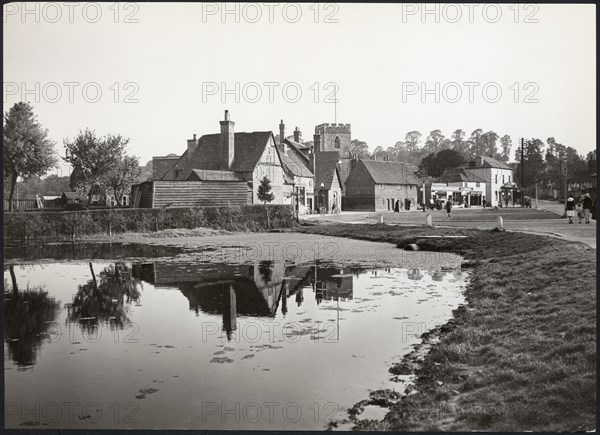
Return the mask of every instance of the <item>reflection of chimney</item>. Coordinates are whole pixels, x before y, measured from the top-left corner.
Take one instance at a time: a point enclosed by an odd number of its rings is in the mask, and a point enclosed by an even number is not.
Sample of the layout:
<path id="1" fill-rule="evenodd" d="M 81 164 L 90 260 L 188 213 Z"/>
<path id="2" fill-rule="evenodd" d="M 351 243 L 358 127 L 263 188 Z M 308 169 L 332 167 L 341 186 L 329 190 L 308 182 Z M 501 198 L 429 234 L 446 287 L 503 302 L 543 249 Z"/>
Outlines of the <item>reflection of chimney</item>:
<path id="1" fill-rule="evenodd" d="M 301 135 L 301 133 L 297 126 L 294 131 L 294 141 L 298 143 L 300 143 Z"/>
<path id="2" fill-rule="evenodd" d="M 226 333 L 228 341 L 231 341 L 232 331 L 237 330 L 237 321 L 236 323 L 237 312 L 236 297 L 235 290 L 231 284 L 225 287 L 225 306 L 223 312 L 223 329 Z"/>
<path id="3" fill-rule="evenodd" d="M 282 314 L 285 315 L 287 314 L 287 306 L 288 288 L 289 284 L 287 283 L 285 283 L 282 296 Z"/>
<path id="4" fill-rule="evenodd" d="M 281 120 L 279 125 L 280 137 L 280 144 L 282 144 L 284 142 L 285 138 L 285 125 L 283 122 L 283 120 Z"/>
<path id="5" fill-rule="evenodd" d="M 188 158 L 190 158 L 192 154 L 195 150 L 198 144 L 196 134 L 193 134 L 193 139 L 189 139 L 187 140 Z"/>
<path id="6" fill-rule="evenodd" d="M 234 127 L 235 123 L 231 121 L 229 115 L 228 110 L 225 110 L 224 119 L 223 121 L 220 121 L 221 130 L 220 139 L 220 144 L 221 160 L 222 166 L 226 166 L 227 169 L 231 168 L 232 163 L 234 159 Z"/>
<path id="7" fill-rule="evenodd" d="M 321 151 L 321 137 L 319 134 L 315 134 L 314 136 L 313 134 L 314 148 L 315 152 L 317 152 L 317 153 Z"/>

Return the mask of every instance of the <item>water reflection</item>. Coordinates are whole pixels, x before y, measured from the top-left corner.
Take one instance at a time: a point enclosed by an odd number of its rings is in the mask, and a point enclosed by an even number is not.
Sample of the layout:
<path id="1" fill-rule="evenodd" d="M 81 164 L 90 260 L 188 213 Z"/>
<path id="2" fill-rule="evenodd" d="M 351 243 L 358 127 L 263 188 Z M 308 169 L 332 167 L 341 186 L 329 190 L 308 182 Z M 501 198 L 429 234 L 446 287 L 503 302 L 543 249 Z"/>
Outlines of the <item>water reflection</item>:
<path id="1" fill-rule="evenodd" d="M 53 298 L 48 296 L 48 292 L 39 286 L 28 288 L 23 291 L 19 290 L 13 265 L 9 266 L 11 284 L 5 282 L 4 303 L 5 327 L 5 338 L 8 348 L 9 356 L 21 370 L 36 364 L 36 358 L 43 341 L 48 337 L 49 330 L 59 311 L 60 303 Z"/>
<path id="2" fill-rule="evenodd" d="M 353 278 L 366 270 L 359 268 L 341 268 L 324 264 L 300 265 L 289 262 L 262 261 L 254 265 L 239 265 L 196 263 L 176 263 L 160 262 L 133 264 L 132 269 L 133 277 L 143 280 L 157 287 L 177 287 L 189 301 L 189 309 L 199 316 L 201 312 L 222 316 L 223 329 L 229 340 L 236 329 L 238 316 L 257 317 L 274 317 L 279 309 L 285 317 L 291 299 L 299 308 L 304 303 L 304 289 L 312 288 L 316 302 L 320 304 L 323 300 L 342 301 L 353 300 Z"/>
<path id="3" fill-rule="evenodd" d="M 118 262 L 108 266 L 98 273 L 97 279 L 92 263 L 88 263 L 92 279 L 85 284 L 78 286 L 77 292 L 74 296 L 72 302 L 66 305 L 68 311 L 67 318 L 67 323 L 77 323 L 85 333 L 94 333 L 99 326 L 107 325 L 111 328 L 123 329 L 129 322 L 127 315 L 128 307 L 131 303 L 139 304 L 140 296 L 139 287 L 139 280 L 133 280 L 130 268 L 124 262 Z"/>

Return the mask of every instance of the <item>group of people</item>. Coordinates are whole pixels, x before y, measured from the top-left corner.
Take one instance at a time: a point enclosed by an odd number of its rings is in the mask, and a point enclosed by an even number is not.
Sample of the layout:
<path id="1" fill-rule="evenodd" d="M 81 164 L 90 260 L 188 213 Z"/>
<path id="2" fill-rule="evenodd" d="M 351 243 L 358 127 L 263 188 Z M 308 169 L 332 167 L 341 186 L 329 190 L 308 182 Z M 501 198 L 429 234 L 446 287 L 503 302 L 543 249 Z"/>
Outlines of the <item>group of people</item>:
<path id="1" fill-rule="evenodd" d="M 573 218 L 577 215 L 580 225 L 584 219 L 586 224 L 590 224 L 590 218 L 595 219 L 595 200 L 592 200 L 589 193 L 587 193 L 577 200 L 570 194 L 566 202 L 566 214 L 568 218 L 568 223 L 573 225 Z"/>
<path id="2" fill-rule="evenodd" d="M 396 201 L 394 205 L 394 212 L 399 212 L 404 209 L 405 210 L 410 211 L 411 202 L 410 199 L 406 198 L 402 203 L 401 200 L 396 200 Z"/>

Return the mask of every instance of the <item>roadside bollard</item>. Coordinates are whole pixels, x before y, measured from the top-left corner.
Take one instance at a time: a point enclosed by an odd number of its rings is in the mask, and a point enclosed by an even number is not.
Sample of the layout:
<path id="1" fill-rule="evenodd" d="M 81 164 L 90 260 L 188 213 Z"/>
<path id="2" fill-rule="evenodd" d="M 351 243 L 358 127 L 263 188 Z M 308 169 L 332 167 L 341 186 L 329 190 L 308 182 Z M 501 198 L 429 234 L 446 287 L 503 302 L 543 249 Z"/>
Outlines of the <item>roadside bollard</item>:
<path id="1" fill-rule="evenodd" d="M 431 214 L 427 214 L 426 217 L 426 226 L 428 227 L 430 227 L 434 226 L 432 224 L 432 218 Z"/>
<path id="2" fill-rule="evenodd" d="M 497 223 L 498 221 L 497 229 L 500 231 L 504 231 L 503 220 L 504 219 L 500 216 L 498 216 Z"/>

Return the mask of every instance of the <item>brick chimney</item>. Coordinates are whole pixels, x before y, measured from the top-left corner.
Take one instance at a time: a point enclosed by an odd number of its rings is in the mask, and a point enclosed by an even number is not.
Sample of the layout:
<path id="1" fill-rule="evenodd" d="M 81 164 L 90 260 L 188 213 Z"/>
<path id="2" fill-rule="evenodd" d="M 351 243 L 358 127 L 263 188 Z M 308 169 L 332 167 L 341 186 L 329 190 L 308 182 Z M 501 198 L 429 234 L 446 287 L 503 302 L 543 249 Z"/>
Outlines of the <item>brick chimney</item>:
<path id="1" fill-rule="evenodd" d="M 231 168 L 232 163 L 234 158 L 234 127 L 235 123 L 232 121 L 230 119 L 228 110 L 225 110 L 224 116 L 224 120 L 220 122 L 221 131 L 219 141 L 219 150 L 220 148 L 222 166 L 227 168 L 227 169 Z"/>
<path id="2" fill-rule="evenodd" d="M 298 143 L 300 143 L 301 137 L 301 133 L 297 126 L 293 132 L 294 136 L 294 141 Z"/>
<path id="3" fill-rule="evenodd" d="M 311 146 L 309 153 L 309 167 L 314 176 L 315 174 L 315 147 L 313 146 Z"/>
<path id="4" fill-rule="evenodd" d="M 319 134 L 315 134 L 313 135 L 314 147 L 314 152 L 317 153 L 321 151 L 321 137 Z"/>
<path id="5" fill-rule="evenodd" d="M 188 139 L 187 142 L 188 157 L 189 159 L 195 150 L 196 150 L 198 143 L 196 134 L 193 134 L 193 139 Z"/>
<path id="6" fill-rule="evenodd" d="M 280 144 L 282 144 L 284 142 L 285 138 L 285 123 L 284 125 L 282 118 L 279 125 L 279 129 L 280 135 L 279 133 L 280 139 Z"/>

